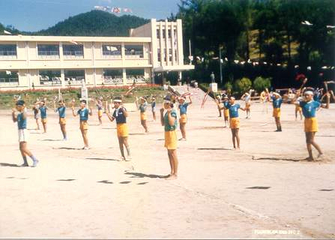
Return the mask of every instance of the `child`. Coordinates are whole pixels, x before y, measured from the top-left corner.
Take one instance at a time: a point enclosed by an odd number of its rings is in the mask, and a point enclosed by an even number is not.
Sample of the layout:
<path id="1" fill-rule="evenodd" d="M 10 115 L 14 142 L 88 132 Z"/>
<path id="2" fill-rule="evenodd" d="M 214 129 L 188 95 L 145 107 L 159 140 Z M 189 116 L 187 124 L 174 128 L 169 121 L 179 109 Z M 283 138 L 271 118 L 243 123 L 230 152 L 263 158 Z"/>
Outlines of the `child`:
<path id="1" fill-rule="evenodd" d="M 224 127 L 226 128 L 228 124 L 229 118 L 229 109 L 227 107 L 229 103 L 228 98 L 228 96 L 226 95 L 224 95 L 223 100 L 223 105 L 224 117 L 225 125 Z"/>
<path id="2" fill-rule="evenodd" d="M 34 113 L 34 118 L 36 122 L 37 127 L 36 130 L 40 130 L 39 121 L 39 115 L 40 117 L 39 112 L 39 101 L 36 101 L 34 104 L 34 105 L 32 109 Z"/>
<path id="3" fill-rule="evenodd" d="M 81 149 L 86 150 L 90 149 L 89 148 L 88 140 L 87 136 L 88 126 L 87 120 L 88 122 L 88 115 L 92 116 L 92 108 L 87 109 L 86 104 L 87 104 L 86 100 L 81 100 L 80 103 L 80 109 L 75 114 L 74 107 L 74 99 L 72 102 L 72 112 L 75 117 L 79 115 L 80 117 L 80 128 L 84 143 L 84 147 Z"/>
<path id="4" fill-rule="evenodd" d="M 27 129 L 27 116 L 25 110 L 25 102 L 22 100 L 18 100 L 16 103 L 16 108 L 12 108 L 12 116 L 13 122 L 17 122 L 18 124 L 19 147 L 24 162 L 21 166 L 25 167 L 29 167 L 27 160 L 27 155 L 33 160 L 33 164 L 32 167 L 36 167 L 39 161 L 34 157 L 32 153 L 28 150 L 27 145 L 28 133 L 26 127 Z M 20 113 L 16 115 L 16 109 Z"/>
<path id="5" fill-rule="evenodd" d="M 221 108 L 222 110 L 220 103 L 221 105 L 221 97 L 222 96 L 218 95 L 217 94 L 216 98 L 215 102 L 216 101 L 218 106 L 219 116 L 217 117 L 222 117 L 222 112 Z"/>
<path id="6" fill-rule="evenodd" d="M 246 118 L 246 119 L 250 118 L 250 111 L 251 101 L 251 97 L 249 93 L 247 92 L 243 94 L 241 98 L 241 99 L 245 101 Z"/>
<path id="7" fill-rule="evenodd" d="M 279 93 L 275 92 L 274 92 L 271 97 L 273 105 L 273 116 L 275 119 L 275 121 L 277 128 L 276 132 L 280 132 L 282 131 L 281 122 L 280 124 L 281 109 L 281 105 L 283 101 Z"/>
<path id="8" fill-rule="evenodd" d="M 45 100 L 44 100 L 40 102 L 40 107 L 39 107 L 41 118 L 41 120 L 44 131 L 43 133 L 46 133 L 47 129 L 47 109 L 49 108 L 47 108 Z"/>
<path id="9" fill-rule="evenodd" d="M 122 102 L 121 98 L 115 98 L 114 101 L 114 107 L 115 109 L 112 116 L 109 112 L 106 113 L 110 121 L 112 122 L 116 119 L 117 129 L 117 134 L 119 145 L 120 150 L 122 158 L 122 160 L 129 161 L 130 161 L 130 150 L 128 142 L 128 127 L 126 121 L 127 116 L 128 118 L 128 113 L 126 109 L 122 106 Z M 125 156 L 124 151 L 124 147 L 122 146 L 125 146 L 127 151 L 127 159 Z"/>
<path id="10" fill-rule="evenodd" d="M 103 106 L 102 99 L 100 98 L 96 101 L 96 105 L 98 109 L 98 115 L 99 125 L 102 125 L 102 120 L 103 110 Z"/>
<path id="11" fill-rule="evenodd" d="M 177 177 L 178 169 L 177 148 L 177 136 L 176 132 L 177 124 L 177 113 L 175 109 L 173 109 L 173 105 L 171 101 L 171 98 L 165 96 L 164 101 L 164 107 L 160 109 L 160 113 L 161 123 L 165 130 L 165 147 L 167 148 L 170 165 L 171 171 L 171 173 L 169 174 L 167 179 L 176 179 Z M 164 113 L 165 109 L 166 111 L 165 116 Z"/>
<path id="12" fill-rule="evenodd" d="M 300 105 L 299 104 L 299 103 L 302 99 L 303 98 L 299 96 L 301 95 L 300 92 L 301 94 L 300 90 L 296 90 L 298 91 L 296 92 L 295 97 L 297 102 L 295 102 L 295 120 L 297 121 L 298 116 L 298 112 L 300 116 L 300 120 L 302 120 L 302 109 Z"/>
<path id="13" fill-rule="evenodd" d="M 63 140 L 65 141 L 67 140 L 66 127 L 66 120 L 65 115 L 66 109 L 65 104 L 63 100 L 59 100 L 58 102 L 59 106 L 56 110 L 56 104 L 54 104 L 55 112 L 58 112 L 59 116 L 59 123 L 63 136 Z"/>
<path id="14" fill-rule="evenodd" d="M 153 96 L 152 99 L 151 106 L 152 108 L 153 120 L 156 121 L 156 100 Z"/>
<path id="15" fill-rule="evenodd" d="M 314 140 L 315 135 L 318 130 L 318 125 L 317 120 L 315 116 L 317 111 L 320 107 L 325 107 L 318 102 L 313 100 L 313 92 L 308 90 L 304 92 L 304 100 L 300 101 L 299 104 L 302 108 L 302 111 L 305 118 L 304 125 L 306 140 L 307 148 L 309 156 L 306 160 L 310 161 L 314 160 L 312 152 L 312 146 L 316 147 L 315 148 L 318 152 L 319 153 L 318 158 L 322 156 L 323 153 L 318 144 L 315 143 Z"/>
<path id="16" fill-rule="evenodd" d="M 179 122 L 180 124 L 180 129 L 182 134 L 182 138 L 178 140 L 181 141 L 183 140 L 186 141 L 186 131 L 185 127 L 187 122 L 187 110 L 188 106 L 192 104 L 192 100 L 189 94 L 189 100 L 191 100 L 187 103 L 185 102 L 186 100 L 186 98 L 184 97 L 179 98 L 179 102 L 180 118 Z"/>
<path id="17" fill-rule="evenodd" d="M 147 102 L 145 98 L 141 97 L 140 100 L 140 104 L 138 107 L 138 98 L 136 98 L 136 106 L 137 104 L 139 111 L 140 109 L 140 116 L 141 124 L 145 130 L 145 133 L 148 133 L 148 130 L 146 122 L 147 118 L 146 113 L 147 106 Z"/>
<path id="18" fill-rule="evenodd" d="M 245 111 L 245 109 L 240 107 L 240 105 L 236 103 L 235 104 L 235 99 L 234 97 L 230 97 L 229 102 L 226 106 L 225 108 L 229 109 L 230 125 L 231 130 L 232 134 L 232 138 L 233 144 L 234 149 L 240 149 L 240 142 L 239 133 L 240 123 L 238 111 L 240 109 L 244 111 Z"/>

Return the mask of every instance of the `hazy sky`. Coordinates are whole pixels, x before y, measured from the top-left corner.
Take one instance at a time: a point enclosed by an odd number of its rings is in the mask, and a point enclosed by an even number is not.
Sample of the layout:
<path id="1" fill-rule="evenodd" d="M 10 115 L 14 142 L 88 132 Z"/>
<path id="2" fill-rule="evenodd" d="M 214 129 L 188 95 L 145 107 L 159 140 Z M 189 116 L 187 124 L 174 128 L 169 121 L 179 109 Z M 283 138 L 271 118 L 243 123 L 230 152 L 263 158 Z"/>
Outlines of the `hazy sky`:
<path id="1" fill-rule="evenodd" d="M 58 22 L 66 19 L 71 16 L 90 11 L 97 5 L 114 7 L 129 8 L 133 11 L 132 15 L 151 19 L 149 18 L 163 19 L 170 16 L 171 13 L 176 13 L 178 9 L 177 5 L 181 0 L 0 0 L 0 22 L 4 25 L 12 25 L 16 28 L 22 31 L 35 31 L 45 29 L 54 25 Z"/>

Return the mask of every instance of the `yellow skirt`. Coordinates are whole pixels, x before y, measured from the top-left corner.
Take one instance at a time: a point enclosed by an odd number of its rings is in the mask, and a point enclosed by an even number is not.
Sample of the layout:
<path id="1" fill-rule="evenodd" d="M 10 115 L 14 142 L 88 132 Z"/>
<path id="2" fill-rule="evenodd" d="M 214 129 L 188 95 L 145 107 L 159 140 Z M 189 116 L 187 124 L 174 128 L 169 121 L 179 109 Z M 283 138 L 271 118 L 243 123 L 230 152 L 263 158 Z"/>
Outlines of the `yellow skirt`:
<path id="1" fill-rule="evenodd" d="M 119 123 L 121 124 L 117 124 L 117 136 L 120 137 L 128 137 L 129 133 L 128 127 L 126 123 Z"/>
<path id="2" fill-rule="evenodd" d="M 281 109 L 279 108 L 274 108 L 273 111 L 273 117 L 278 118 L 280 118 L 281 114 Z"/>
<path id="3" fill-rule="evenodd" d="M 147 117 L 145 112 L 141 113 L 140 112 L 140 117 L 141 121 L 147 120 Z"/>
<path id="4" fill-rule="evenodd" d="M 164 145 L 167 149 L 172 150 L 177 149 L 177 134 L 175 130 L 173 131 L 165 131 L 165 145 Z"/>
<path id="5" fill-rule="evenodd" d="M 98 117 L 102 117 L 103 113 L 103 111 L 102 110 L 98 110 Z"/>
<path id="6" fill-rule="evenodd" d="M 182 114 L 180 117 L 179 122 L 182 124 L 186 124 L 187 122 L 187 115 L 186 114 Z"/>
<path id="7" fill-rule="evenodd" d="M 45 124 L 47 123 L 47 118 L 41 118 L 41 122 Z"/>
<path id="8" fill-rule="evenodd" d="M 233 129 L 239 129 L 240 127 L 240 122 L 239 118 L 231 118 L 230 121 L 230 128 Z"/>
<path id="9" fill-rule="evenodd" d="M 224 109 L 224 117 L 227 118 L 229 117 L 229 110 L 228 109 Z"/>
<path id="10" fill-rule="evenodd" d="M 304 124 L 304 128 L 305 132 L 317 132 L 318 130 L 318 123 L 316 118 L 314 117 L 312 118 L 305 118 Z"/>
<path id="11" fill-rule="evenodd" d="M 66 119 L 64 118 L 59 118 L 59 124 L 61 125 L 65 125 L 66 123 Z"/>
<path id="12" fill-rule="evenodd" d="M 88 130 L 88 125 L 87 121 L 80 121 L 80 129 L 83 130 Z"/>

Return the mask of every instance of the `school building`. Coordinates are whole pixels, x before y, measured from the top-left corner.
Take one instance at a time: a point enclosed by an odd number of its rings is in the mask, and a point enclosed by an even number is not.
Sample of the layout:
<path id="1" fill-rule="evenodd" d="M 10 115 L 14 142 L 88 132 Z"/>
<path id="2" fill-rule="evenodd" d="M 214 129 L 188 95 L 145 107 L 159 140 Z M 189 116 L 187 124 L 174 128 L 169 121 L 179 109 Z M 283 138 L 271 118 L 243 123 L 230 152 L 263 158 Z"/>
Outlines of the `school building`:
<path id="1" fill-rule="evenodd" d="M 179 19 L 174 22 L 152 20 L 148 23 L 135 29 L 130 29 L 129 37 L 87 37 L 65 36 L 32 36 L 12 35 L 0 36 L 0 88 L 11 88 L 54 87 L 64 87 L 81 85 L 84 80 L 87 86 L 116 85 L 125 85 L 135 83 L 153 83 L 155 74 L 160 74 L 176 70 L 181 78 L 182 71 L 194 69 L 194 65 L 184 64 L 182 23 Z"/>

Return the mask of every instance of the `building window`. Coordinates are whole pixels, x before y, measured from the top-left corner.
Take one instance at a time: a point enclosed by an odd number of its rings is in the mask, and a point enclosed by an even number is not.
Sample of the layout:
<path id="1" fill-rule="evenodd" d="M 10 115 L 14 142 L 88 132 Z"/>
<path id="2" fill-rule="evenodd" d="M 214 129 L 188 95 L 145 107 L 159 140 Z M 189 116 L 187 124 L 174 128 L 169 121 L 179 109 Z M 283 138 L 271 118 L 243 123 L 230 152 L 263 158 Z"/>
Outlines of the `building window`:
<path id="1" fill-rule="evenodd" d="M 18 85 L 18 71 L 0 71 L 0 85 Z"/>
<path id="2" fill-rule="evenodd" d="M 104 69 L 103 72 L 104 83 L 106 84 L 110 84 L 119 85 L 117 84 L 123 85 L 123 70 L 121 69 Z"/>
<path id="3" fill-rule="evenodd" d="M 169 28 L 168 33 L 168 38 L 171 38 L 171 30 Z"/>
<path id="4" fill-rule="evenodd" d="M 41 58 L 59 58 L 59 45 L 40 45 L 39 43 L 38 48 L 38 56 Z"/>
<path id="5" fill-rule="evenodd" d="M 169 61 L 172 62 L 172 49 L 169 49 Z"/>
<path id="6" fill-rule="evenodd" d="M 65 79 L 66 83 L 71 86 L 72 85 L 81 85 L 83 80 L 85 81 L 85 70 L 66 70 L 64 71 Z"/>
<path id="7" fill-rule="evenodd" d="M 16 58 L 17 56 L 17 48 L 15 44 L 7 45 L 8 44 L 4 45 L 0 45 L 0 58 Z"/>
<path id="8" fill-rule="evenodd" d="M 63 54 L 65 58 L 83 58 L 84 56 L 83 45 L 63 45 Z"/>
<path id="9" fill-rule="evenodd" d="M 158 29 L 157 28 L 156 33 L 157 39 L 160 39 L 160 30 Z"/>
<path id="10" fill-rule="evenodd" d="M 144 73 L 145 72 L 144 69 L 126 69 L 127 83 L 127 84 L 138 83 L 143 83 L 145 82 Z"/>
<path id="11" fill-rule="evenodd" d="M 143 45 L 126 45 L 125 48 L 125 54 L 127 58 L 143 58 Z"/>
<path id="12" fill-rule="evenodd" d="M 40 84 L 43 85 L 61 85 L 61 71 L 59 70 L 40 70 L 39 73 Z"/>
<path id="13" fill-rule="evenodd" d="M 158 50 L 158 54 L 157 58 L 158 62 L 161 62 L 161 53 L 159 48 Z"/>
<path id="14" fill-rule="evenodd" d="M 162 29 L 162 38 L 165 39 L 166 37 L 166 33 L 165 29 Z"/>
<path id="15" fill-rule="evenodd" d="M 102 48 L 103 56 L 106 57 L 117 57 L 121 58 L 121 45 L 103 45 Z"/>

